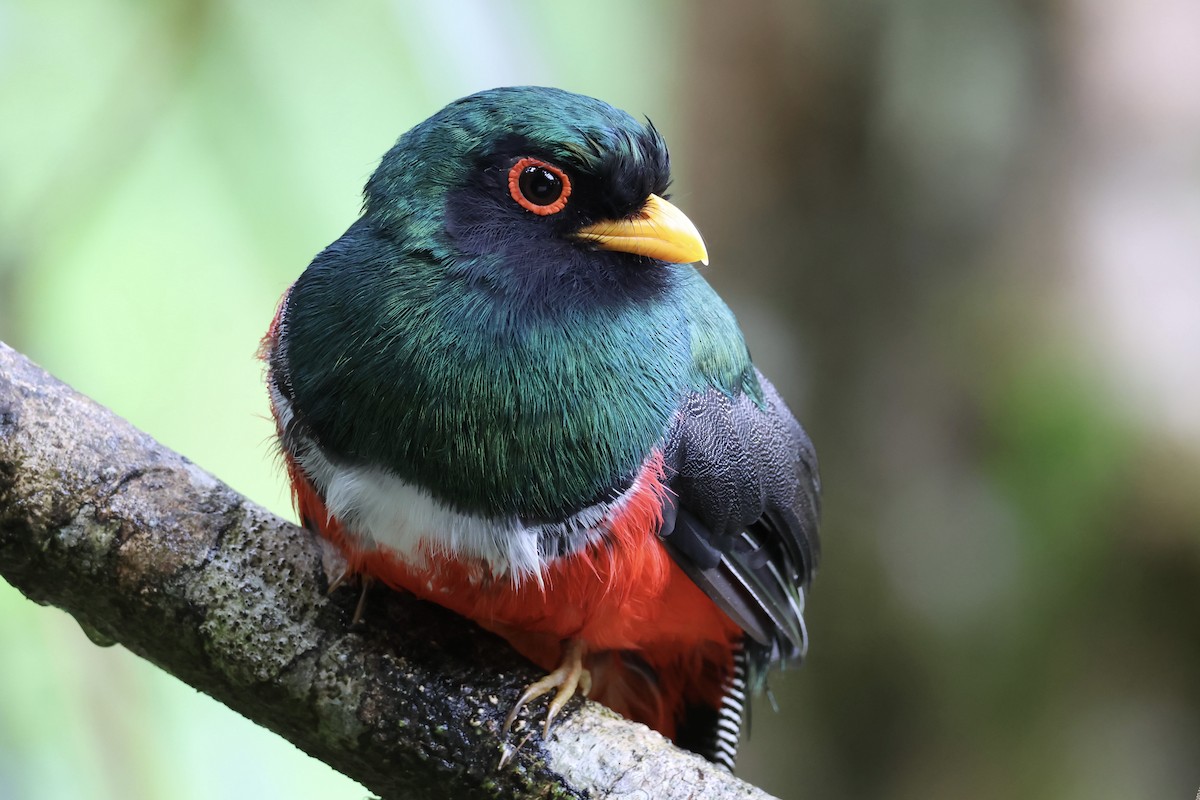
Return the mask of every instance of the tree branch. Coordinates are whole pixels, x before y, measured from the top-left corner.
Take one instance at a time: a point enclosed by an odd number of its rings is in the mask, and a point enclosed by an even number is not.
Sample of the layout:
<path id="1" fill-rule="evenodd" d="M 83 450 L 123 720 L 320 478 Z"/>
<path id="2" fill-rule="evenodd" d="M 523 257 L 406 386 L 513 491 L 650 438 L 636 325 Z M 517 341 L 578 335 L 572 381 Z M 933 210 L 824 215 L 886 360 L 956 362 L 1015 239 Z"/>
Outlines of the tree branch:
<path id="1" fill-rule="evenodd" d="M 537 703 L 511 737 L 521 748 L 504 768 L 497 766 L 506 747 L 499 726 L 521 687 L 540 676 L 501 640 L 439 608 L 391 591 L 373 593 L 365 625 L 349 628 L 357 593 L 348 589 L 326 596 L 322 558 L 331 556 L 319 539 L 269 513 L 0 343 L 0 575 L 33 601 L 66 609 L 95 641 L 119 643 L 387 798 L 550 797 L 767 798 L 765 794 L 593 703 L 573 702 L 544 742 L 537 724 L 545 708 Z"/>

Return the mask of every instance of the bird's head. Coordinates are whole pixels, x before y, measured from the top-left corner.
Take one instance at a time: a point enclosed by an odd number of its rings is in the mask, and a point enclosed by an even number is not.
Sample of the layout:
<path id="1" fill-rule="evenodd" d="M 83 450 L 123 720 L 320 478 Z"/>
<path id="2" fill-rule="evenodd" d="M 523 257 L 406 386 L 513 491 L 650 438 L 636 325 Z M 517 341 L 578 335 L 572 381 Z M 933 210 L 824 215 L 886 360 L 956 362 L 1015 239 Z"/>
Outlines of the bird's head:
<path id="1" fill-rule="evenodd" d="M 598 100 L 542 86 L 492 89 L 456 101 L 403 135 L 386 155 L 366 186 L 365 218 L 390 240 L 435 253 L 440 266 L 510 301 L 528 299 L 570 304 L 571 300 L 653 295 L 667 281 L 665 263 L 708 262 L 704 244 L 693 223 L 664 197 L 670 178 L 669 156 L 658 130 Z"/>

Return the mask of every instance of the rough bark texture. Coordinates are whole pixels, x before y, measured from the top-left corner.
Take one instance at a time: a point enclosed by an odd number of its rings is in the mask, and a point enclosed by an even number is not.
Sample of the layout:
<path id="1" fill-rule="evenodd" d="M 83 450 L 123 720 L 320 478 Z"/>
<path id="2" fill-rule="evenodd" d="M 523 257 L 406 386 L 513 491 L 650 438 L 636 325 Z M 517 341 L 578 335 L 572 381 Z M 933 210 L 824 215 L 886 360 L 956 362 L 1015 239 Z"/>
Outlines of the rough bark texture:
<path id="1" fill-rule="evenodd" d="M 511 739 L 522 746 L 505 767 L 497 766 L 507 745 L 498 734 L 504 716 L 521 687 L 538 677 L 504 642 L 437 607 L 386 590 L 372 593 L 365 626 L 349 627 L 357 592 L 349 587 L 327 597 L 322 559 L 332 556 L 317 538 L 264 510 L 0 343 L 0 574 L 33 601 L 65 609 L 97 643 L 119 643 L 387 798 L 542 797 L 641 798 L 767 798 L 765 794 L 593 703 L 574 702 L 544 742 L 537 722 L 546 706 L 536 702 Z"/>

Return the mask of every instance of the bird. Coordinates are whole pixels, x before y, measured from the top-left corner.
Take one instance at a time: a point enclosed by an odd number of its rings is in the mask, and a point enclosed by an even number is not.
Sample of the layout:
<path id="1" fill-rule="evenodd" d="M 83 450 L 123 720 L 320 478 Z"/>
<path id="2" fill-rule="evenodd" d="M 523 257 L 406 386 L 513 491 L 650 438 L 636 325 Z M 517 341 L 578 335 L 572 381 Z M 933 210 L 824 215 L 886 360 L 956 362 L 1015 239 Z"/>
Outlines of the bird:
<path id="1" fill-rule="evenodd" d="M 454 101 L 399 137 L 365 184 L 362 215 L 314 259 L 283 295 L 260 350 L 279 444 L 301 522 L 343 551 L 349 572 L 443 606 L 500 636 L 546 673 L 524 690 L 504 722 L 505 735 L 528 704 L 549 694 L 544 732 L 573 695 L 588 696 L 732 771 L 748 694 L 761 688 L 772 665 L 798 662 L 808 647 L 803 603 L 819 558 L 820 479 L 813 444 L 769 380 L 756 368 L 734 315 L 693 265 L 709 259 L 696 225 L 667 198 L 672 166 L 658 128 L 600 100 L 555 88 L 520 86 L 489 89 Z"/>

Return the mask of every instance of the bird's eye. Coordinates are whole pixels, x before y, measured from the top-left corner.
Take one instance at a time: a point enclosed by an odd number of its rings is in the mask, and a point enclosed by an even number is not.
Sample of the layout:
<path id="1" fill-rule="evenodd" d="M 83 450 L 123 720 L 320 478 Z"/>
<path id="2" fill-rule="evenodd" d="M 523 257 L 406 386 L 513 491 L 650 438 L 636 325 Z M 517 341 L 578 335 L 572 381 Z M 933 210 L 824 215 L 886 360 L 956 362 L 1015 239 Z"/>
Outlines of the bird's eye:
<path id="1" fill-rule="evenodd" d="M 508 181 L 511 196 L 521 206 L 527 210 L 539 215 L 551 215 L 564 209 L 571 192 L 571 183 L 566 174 L 559 168 L 546 162 L 532 158 L 522 158 L 510 169 Z"/>

